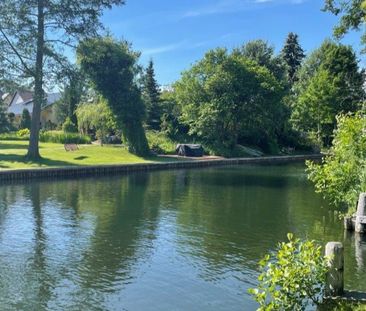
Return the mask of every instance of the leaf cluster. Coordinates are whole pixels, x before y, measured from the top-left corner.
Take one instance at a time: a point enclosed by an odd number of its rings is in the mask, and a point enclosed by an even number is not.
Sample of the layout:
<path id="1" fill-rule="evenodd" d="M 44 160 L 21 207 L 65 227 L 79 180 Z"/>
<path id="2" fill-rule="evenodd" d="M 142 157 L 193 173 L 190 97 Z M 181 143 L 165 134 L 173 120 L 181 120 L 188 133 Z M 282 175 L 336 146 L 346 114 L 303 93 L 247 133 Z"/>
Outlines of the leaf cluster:
<path id="1" fill-rule="evenodd" d="M 325 288 L 325 279 L 327 271 L 327 264 L 326 260 L 322 254 L 322 249 L 313 241 L 302 241 L 294 238 L 292 234 L 288 234 L 288 242 L 281 242 L 277 247 L 276 252 L 266 255 L 260 262 L 260 274 L 258 278 L 259 284 L 258 288 L 250 289 L 249 291 L 260 306 L 257 310 L 275 311 L 283 310 L 305 310 L 309 304 L 318 305 L 322 303 L 322 298 Z"/>

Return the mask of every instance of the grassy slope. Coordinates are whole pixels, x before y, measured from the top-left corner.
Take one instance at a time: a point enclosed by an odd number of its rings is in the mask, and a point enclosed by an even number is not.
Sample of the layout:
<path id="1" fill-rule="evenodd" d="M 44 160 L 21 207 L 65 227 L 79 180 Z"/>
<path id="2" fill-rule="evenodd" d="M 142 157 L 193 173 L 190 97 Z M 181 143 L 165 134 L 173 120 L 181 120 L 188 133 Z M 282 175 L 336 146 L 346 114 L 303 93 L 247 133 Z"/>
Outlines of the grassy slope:
<path id="1" fill-rule="evenodd" d="M 164 159 L 158 158 L 151 158 L 147 159 L 136 156 L 130 153 L 124 148 L 116 146 L 102 146 L 104 147 L 93 145 L 79 145 L 79 150 L 72 152 L 66 152 L 62 144 L 48 143 L 40 143 L 40 151 L 42 158 L 39 162 L 27 162 L 24 157 L 27 150 L 28 142 L 24 141 L 0 141 L 0 169 L 12 169 L 21 168 L 44 167 L 76 166 L 89 165 L 112 164 L 140 163 L 158 161 L 164 161 Z"/>

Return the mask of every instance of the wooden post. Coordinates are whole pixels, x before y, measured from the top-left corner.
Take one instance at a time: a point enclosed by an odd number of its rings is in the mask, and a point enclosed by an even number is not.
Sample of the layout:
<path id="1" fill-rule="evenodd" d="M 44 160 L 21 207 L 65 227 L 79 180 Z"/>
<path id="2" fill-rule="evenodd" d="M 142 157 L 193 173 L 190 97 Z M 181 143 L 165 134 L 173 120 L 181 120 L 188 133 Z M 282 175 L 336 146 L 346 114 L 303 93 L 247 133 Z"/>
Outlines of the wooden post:
<path id="1" fill-rule="evenodd" d="M 355 228 L 355 232 L 360 233 L 366 233 L 366 193 L 361 193 L 359 197 L 356 215 Z"/>
<path id="2" fill-rule="evenodd" d="M 343 273 L 344 269 L 344 251 L 343 246 L 341 242 L 329 242 L 326 246 L 325 255 L 328 259 L 328 264 L 329 270 L 327 274 L 326 281 L 325 295 L 328 297 L 335 297 L 343 295 L 344 289 L 344 277 Z"/>
<path id="3" fill-rule="evenodd" d="M 346 216 L 344 219 L 344 229 L 348 231 L 354 231 L 355 229 L 355 217 L 350 216 Z"/>

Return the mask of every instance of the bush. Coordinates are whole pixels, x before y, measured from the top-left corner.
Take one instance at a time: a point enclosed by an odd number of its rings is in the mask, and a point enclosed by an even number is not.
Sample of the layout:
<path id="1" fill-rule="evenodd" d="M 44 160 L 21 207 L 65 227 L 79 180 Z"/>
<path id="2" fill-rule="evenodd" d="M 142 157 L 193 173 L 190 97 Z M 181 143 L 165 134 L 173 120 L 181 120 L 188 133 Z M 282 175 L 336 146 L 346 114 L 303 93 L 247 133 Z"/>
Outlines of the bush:
<path id="1" fill-rule="evenodd" d="M 8 133 L 4 133 L 0 134 L 0 140 L 9 141 L 28 141 L 29 139 L 29 135 L 25 136 L 19 136 L 18 137 L 17 132 L 12 132 Z"/>
<path id="2" fill-rule="evenodd" d="M 29 139 L 30 131 L 28 128 L 23 128 L 25 129 L 19 129 L 21 130 L 17 131 L 16 135 L 19 137 L 23 137 Z"/>
<path id="3" fill-rule="evenodd" d="M 74 123 L 73 123 L 69 117 L 68 116 L 62 126 L 62 129 L 64 133 L 76 133 L 78 132 L 77 128 Z"/>
<path id="4" fill-rule="evenodd" d="M 31 127 L 31 116 L 28 110 L 26 109 L 24 109 L 22 113 L 21 119 L 20 122 L 19 129 L 30 129 Z"/>
<path id="5" fill-rule="evenodd" d="M 353 116 L 349 115 L 337 117 L 338 125 L 338 129 L 336 130 L 333 145 L 328 154 L 324 159 L 322 164 L 316 164 L 312 162 L 307 162 L 309 179 L 314 182 L 317 192 L 321 193 L 331 204 L 338 208 L 345 207 L 350 215 L 354 211 L 359 194 L 366 190 L 366 117 L 361 115 Z"/>
<path id="6" fill-rule="evenodd" d="M 305 310 L 307 305 L 312 304 L 318 305 L 322 304 L 322 299 L 325 288 L 325 282 L 327 270 L 327 262 L 322 253 L 321 247 L 316 245 L 314 241 L 306 241 L 302 242 L 298 239 L 294 239 L 292 234 L 288 234 L 288 243 L 283 242 L 279 244 L 276 253 L 266 255 L 264 259 L 260 261 L 260 267 L 261 273 L 258 278 L 260 287 L 249 290 L 261 307 L 257 310 L 267 311 L 276 310 Z"/>
<path id="7" fill-rule="evenodd" d="M 40 132 L 40 141 L 43 142 L 57 143 L 66 144 L 74 143 L 77 144 L 90 144 L 91 140 L 89 136 L 79 134 L 75 133 L 65 133 L 61 131 L 48 131 L 44 132 Z"/>
<path id="8" fill-rule="evenodd" d="M 147 131 L 146 134 L 151 151 L 152 151 L 159 154 L 175 154 L 176 152 L 176 147 L 177 143 L 172 140 L 165 134 L 161 132 L 155 131 Z"/>

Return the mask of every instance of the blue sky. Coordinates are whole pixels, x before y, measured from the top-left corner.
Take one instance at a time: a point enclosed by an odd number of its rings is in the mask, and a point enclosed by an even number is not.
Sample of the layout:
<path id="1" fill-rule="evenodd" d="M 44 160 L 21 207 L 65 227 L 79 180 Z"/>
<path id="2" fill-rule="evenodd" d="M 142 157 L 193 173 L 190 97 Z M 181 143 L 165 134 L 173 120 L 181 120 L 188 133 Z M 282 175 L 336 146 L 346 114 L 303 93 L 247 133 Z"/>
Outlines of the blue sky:
<path id="1" fill-rule="evenodd" d="M 321 11 L 323 0 L 127 0 L 125 5 L 121 7 L 116 7 L 104 13 L 103 22 L 117 38 L 123 38 L 131 42 L 134 49 L 142 52 L 141 63 L 145 65 L 150 58 L 154 60 L 157 80 L 162 85 L 171 83 L 180 78 L 180 73 L 202 57 L 207 50 L 217 47 L 226 47 L 230 49 L 241 45 L 251 39 L 263 39 L 274 45 L 277 51 L 281 49 L 287 35 L 290 31 L 299 33 L 301 46 L 308 52 L 319 46 L 324 39 L 332 36 L 332 30 L 338 19 L 330 14 Z M 344 38 L 342 42 L 352 45 L 358 51 L 360 38 L 359 34 L 351 33 Z"/>

